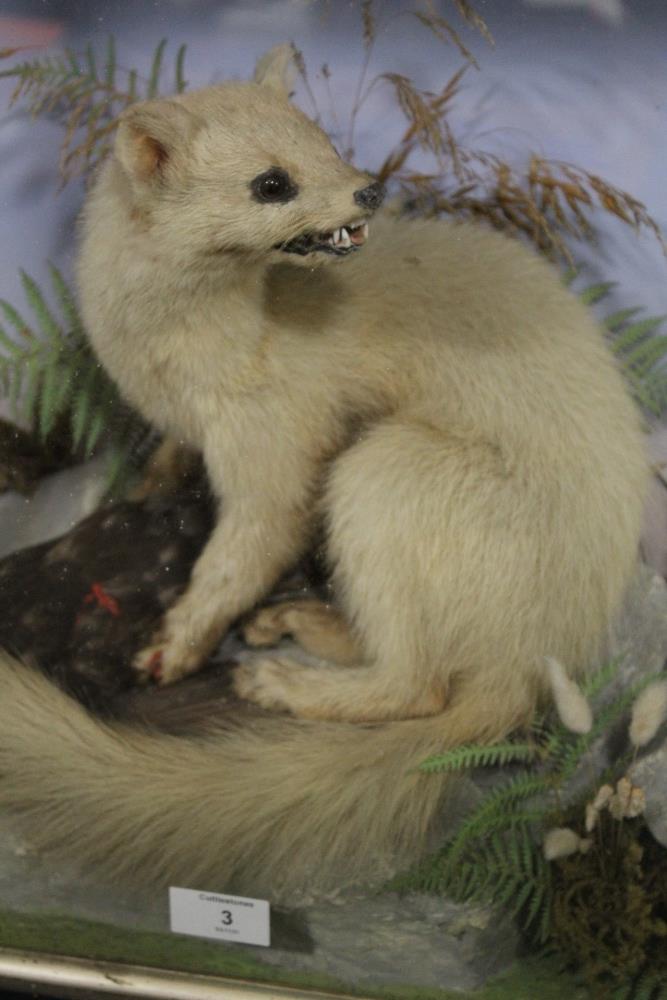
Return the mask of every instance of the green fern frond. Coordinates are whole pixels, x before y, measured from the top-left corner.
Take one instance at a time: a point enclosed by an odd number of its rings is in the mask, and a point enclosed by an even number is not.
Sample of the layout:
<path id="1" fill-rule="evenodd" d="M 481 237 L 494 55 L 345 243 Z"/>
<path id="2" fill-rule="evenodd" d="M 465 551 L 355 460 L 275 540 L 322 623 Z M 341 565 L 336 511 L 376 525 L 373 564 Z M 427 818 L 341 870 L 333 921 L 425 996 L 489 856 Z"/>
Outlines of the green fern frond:
<path id="1" fill-rule="evenodd" d="M 507 742 L 490 745 L 465 745 L 450 750 L 443 754 L 431 757 L 420 764 L 419 769 L 427 773 L 448 772 L 482 766 L 499 766 L 514 762 L 527 762 L 533 760 L 538 755 L 539 749 L 537 744 L 512 742 Z"/>
<path id="2" fill-rule="evenodd" d="M 35 281 L 24 271 L 20 270 L 20 277 L 27 301 L 33 311 L 43 333 L 56 345 L 60 344 L 62 332 L 47 304 L 45 299 Z"/>
<path id="3" fill-rule="evenodd" d="M 667 316 L 648 317 L 638 320 L 634 319 L 640 311 L 637 307 L 616 311 L 601 321 L 611 350 L 617 356 L 632 395 L 643 410 L 654 416 L 661 416 L 667 406 L 667 370 L 660 367 L 667 355 L 667 335 L 655 336 Z M 581 291 L 578 297 L 585 303 L 590 305 L 601 302 L 616 285 L 612 282 L 600 282 Z M 564 277 L 564 282 L 570 286 L 576 276 L 576 271 L 571 270 Z"/>
<path id="4" fill-rule="evenodd" d="M 32 425 L 34 421 L 39 389 L 43 378 L 43 370 L 39 356 L 34 353 L 26 357 L 26 377 L 23 389 L 23 401 L 22 399 L 23 412 L 28 423 Z"/>
<path id="5" fill-rule="evenodd" d="M 0 348 L 4 351 L 6 355 L 16 358 L 21 358 L 23 355 L 23 351 L 20 345 L 10 338 L 0 326 Z M 0 308 L 4 305 L 0 300 Z M 6 359 L 2 359 L 6 362 Z"/>
<path id="6" fill-rule="evenodd" d="M 96 369 L 93 365 L 89 366 L 80 386 L 74 395 L 71 411 L 71 432 L 74 449 L 78 450 L 84 439 L 90 419 L 94 399 L 93 386 L 96 379 Z"/>
<path id="7" fill-rule="evenodd" d="M 629 708 L 644 688 L 649 684 L 664 677 L 664 673 L 660 671 L 644 678 L 624 690 L 608 704 L 599 710 L 596 714 L 590 731 L 584 735 L 574 737 L 558 756 L 554 755 L 554 759 L 557 763 L 559 782 L 564 783 L 571 777 L 590 748 L 601 735 L 612 727 Z M 559 722 L 554 725 L 562 726 Z"/>
<path id="8" fill-rule="evenodd" d="M 131 103 L 138 99 L 138 74 L 136 70 L 133 69 L 129 71 L 128 78 L 128 95 Z"/>
<path id="9" fill-rule="evenodd" d="M 531 729 L 532 740 L 521 743 L 503 742 L 494 747 L 466 746 L 430 759 L 421 766 L 427 772 L 462 770 L 494 762 L 508 761 L 529 765 L 539 759 L 539 768 L 528 768 L 488 795 L 473 809 L 439 851 L 396 879 L 390 888 L 442 893 L 456 901 L 485 901 L 502 907 L 519 922 L 532 941 L 543 943 L 549 939 L 555 887 L 553 866 L 545 859 L 542 849 L 542 832 L 556 822 L 563 822 L 564 796 L 568 782 L 596 740 L 613 726 L 645 686 L 664 674 L 659 673 L 645 678 L 613 697 L 597 711 L 592 729 L 588 734 L 577 736 L 565 728 L 553 713 L 537 722 Z M 595 671 L 581 685 L 587 697 L 599 696 L 618 674 L 621 658 L 614 658 Z"/>
<path id="10" fill-rule="evenodd" d="M 656 368 L 647 374 L 642 380 L 636 379 L 639 384 L 637 391 L 642 397 L 642 404 L 647 411 L 657 417 L 661 417 L 667 408 L 667 371 L 663 368 Z"/>
<path id="11" fill-rule="evenodd" d="M 4 315 L 7 321 L 16 331 L 22 337 L 31 335 L 30 329 L 27 323 L 20 315 L 16 309 L 4 300 L 0 300 L 0 309 Z"/>
<path id="12" fill-rule="evenodd" d="M 61 273 L 55 265 L 48 263 L 53 288 L 59 305 L 70 331 L 81 332 L 81 321 L 72 294 L 65 281 Z"/>
<path id="13" fill-rule="evenodd" d="M 516 808 L 521 802 L 542 796 L 549 797 L 553 790 L 553 779 L 548 775 L 528 772 L 512 779 L 503 786 L 490 793 L 470 815 L 465 819 L 454 837 L 445 847 L 448 865 L 454 863 L 465 851 L 472 838 L 483 838 L 498 830 L 511 828 L 521 824 L 534 822 L 544 817 L 551 805 L 542 804 L 532 810 L 520 811 Z"/>
<path id="14" fill-rule="evenodd" d="M 72 294 L 59 270 L 50 264 L 52 290 L 60 315 L 51 308 L 44 293 L 29 275 L 22 274 L 23 289 L 37 321 L 34 329 L 10 303 L 0 301 L 0 309 L 15 333 L 14 337 L 0 327 L 0 376 L 15 418 L 34 427 L 43 440 L 52 432 L 61 418 L 67 418 L 71 431 L 71 450 L 82 457 L 92 454 L 103 440 L 109 451 L 109 485 L 115 487 L 126 478 L 138 441 L 145 439 L 148 432 L 145 423 L 121 403 L 117 390 L 96 359 L 85 336 Z"/>
<path id="15" fill-rule="evenodd" d="M 523 929 L 538 941 L 546 940 L 552 887 L 550 869 L 540 851 L 536 849 L 530 825 L 535 815 L 521 816 L 511 829 L 486 834 L 482 837 L 476 838 L 464 856 L 453 855 L 447 848 L 427 866 L 416 869 L 397 886 L 402 890 L 407 889 L 442 893 L 457 902 L 484 901 L 504 908 L 512 918 L 518 919 Z"/>
<path id="16" fill-rule="evenodd" d="M 107 493 L 111 498 L 122 496 L 130 478 L 137 465 L 135 461 L 136 455 L 135 444 L 131 435 L 124 441 L 120 436 L 112 441 L 107 453 L 106 472 Z"/>
<path id="17" fill-rule="evenodd" d="M 638 307 L 621 309 L 609 315 L 603 319 L 603 325 L 606 330 L 613 333 L 618 330 L 626 324 L 641 310 Z"/>
<path id="18" fill-rule="evenodd" d="M 653 337 L 636 346 L 631 352 L 627 354 L 624 360 L 624 366 L 631 369 L 641 378 L 648 374 L 654 366 L 667 355 L 667 336 L 663 335 Z"/>
<path id="19" fill-rule="evenodd" d="M 84 53 L 88 71 L 88 76 L 92 79 L 97 79 L 97 68 L 95 56 L 92 44 L 88 43 L 86 46 Z"/>
<path id="20" fill-rule="evenodd" d="M 628 350 L 656 331 L 664 320 L 664 316 L 649 317 L 631 324 L 618 322 L 615 326 L 615 335 L 610 341 L 611 347 L 614 353 L 619 355 Z M 632 310 L 635 314 L 640 310 Z"/>
<path id="21" fill-rule="evenodd" d="M 667 985 L 663 973 L 647 969 L 637 978 L 613 990 L 611 994 L 611 1000 L 667 1000 Z"/>
<path id="22" fill-rule="evenodd" d="M 581 301 L 588 305 L 594 304 L 606 297 L 612 289 L 616 286 L 616 282 L 602 282 L 588 287 L 578 294 Z"/>
<path id="23" fill-rule="evenodd" d="M 175 69 L 175 85 L 177 93 L 183 93 L 187 88 L 187 82 L 184 76 L 184 63 L 187 45 L 183 44 L 179 48 L 177 53 Z"/>
<path id="24" fill-rule="evenodd" d="M 8 400 L 11 414 L 14 415 L 18 414 L 20 409 L 20 400 L 23 389 L 23 369 L 18 366 L 14 366 L 7 372 L 9 384 L 8 391 Z"/>
<path id="25" fill-rule="evenodd" d="M 104 79 L 106 84 L 109 89 L 113 90 L 115 86 L 116 66 L 116 61 L 115 40 L 113 35 L 109 35 L 107 45 L 105 69 Z"/>
<path id="26" fill-rule="evenodd" d="M 159 43 L 154 53 L 151 68 L 147 91 L 147 98 L 155 98 L 159 92 L 159 84 L 162 66 L 162 62 L 165 48 L 167 43 L 167 39 L 162 39 Z"/>
<path id="27" fill-rule="evenodd" d="M 58 365 L 52 365 L 44 370 L 39 399 L 39 432 L 42 439 L 46 439 L 54 426 L 58 415 L 61 411 L 70 387 L 68 381 L 59 370 Z"/>
<path id="28" fill-rule="evenodd" d="M 508 865 L 507 857 L 514 839 L 543 822 L 546 813 L 552 808 L 549 796 L 552 784 L 551 778 L 528 773 L 514 779 L 485 798 L 463 822 L 453 837 L 435 854 L 400 876 L 391 885 L 392 889 L 443 892 L 459 901 L 488 897 L 494 890 L 489 881 L 497 875 L 496 869 L 500 864 Z M 533 808 L 517 808 L 523 801 L 540 796 L 544 799 Z M 495 851 L 495 867 L 491 862 Z"/>
<path id="29" fill-rule="evenodd" d="M 100 439 L 105 427 L 107 413 L 103 407 L 94 411 L 88 425 L 85 438 L 84 451 L 87 456 L 91 456 Z"/>
<path id="30" fill-rule="evenodd" d="M 580 682 L 580 687 L 585 697 L 590 699 L 594 697 L 610 683 L 617 675 L 622 662 L 622 657 L 616 656 L 591 673 Z"/>

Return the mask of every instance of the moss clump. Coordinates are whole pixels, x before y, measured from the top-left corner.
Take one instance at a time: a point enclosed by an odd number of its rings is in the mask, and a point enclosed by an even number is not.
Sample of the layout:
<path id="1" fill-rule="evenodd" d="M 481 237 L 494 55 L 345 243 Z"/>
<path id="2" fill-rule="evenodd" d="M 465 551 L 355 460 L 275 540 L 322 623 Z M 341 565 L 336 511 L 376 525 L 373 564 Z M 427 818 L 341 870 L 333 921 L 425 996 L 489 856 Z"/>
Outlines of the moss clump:
<path id="1" fill-rule="evenodd" d="M 554 883 L 551 919 L 551 939 L 562 954 L 584 973 L 593 996 L 607 999 L 617 987 L 628 987 L 627 997 L 632 996 L 632 984 L 647 974 L 657 983 L 667 981 L 667 850 L 654 840 L 641 818 L 619 822 L 603 813 L 589 853 L 570 856 L 554 863 Z"/>

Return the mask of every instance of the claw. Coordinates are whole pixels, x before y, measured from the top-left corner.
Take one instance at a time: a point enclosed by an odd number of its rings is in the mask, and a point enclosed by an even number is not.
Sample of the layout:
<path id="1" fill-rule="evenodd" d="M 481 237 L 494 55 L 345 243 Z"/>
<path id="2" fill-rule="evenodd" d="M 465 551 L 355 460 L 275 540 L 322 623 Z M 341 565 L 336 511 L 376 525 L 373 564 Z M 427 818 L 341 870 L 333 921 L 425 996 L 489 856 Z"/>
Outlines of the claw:
<path id="1" fill-rule="evenodd" d="M 156 681 L 160 680 L 162 676 L 162 661 L 163 655 L 162 650 L 156 650 L 152 655 L 148 663 L 148 672 L 151 678 Z"/>

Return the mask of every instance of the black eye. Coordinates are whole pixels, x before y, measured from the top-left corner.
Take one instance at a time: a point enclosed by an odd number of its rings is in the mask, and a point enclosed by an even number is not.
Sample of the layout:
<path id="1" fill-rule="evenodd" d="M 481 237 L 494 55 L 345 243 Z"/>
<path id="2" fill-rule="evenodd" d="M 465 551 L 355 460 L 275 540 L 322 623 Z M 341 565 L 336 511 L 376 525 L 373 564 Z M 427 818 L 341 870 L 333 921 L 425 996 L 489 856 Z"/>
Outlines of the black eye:
<path id="1" fill-rule="evenodd" d="M 262 202 L 284 203 L 296 197 L 299 188 L 292 181 L 286 171 L 277 167 L 273 167 L 251 180 L 250 187 L 255 199 Z"/>

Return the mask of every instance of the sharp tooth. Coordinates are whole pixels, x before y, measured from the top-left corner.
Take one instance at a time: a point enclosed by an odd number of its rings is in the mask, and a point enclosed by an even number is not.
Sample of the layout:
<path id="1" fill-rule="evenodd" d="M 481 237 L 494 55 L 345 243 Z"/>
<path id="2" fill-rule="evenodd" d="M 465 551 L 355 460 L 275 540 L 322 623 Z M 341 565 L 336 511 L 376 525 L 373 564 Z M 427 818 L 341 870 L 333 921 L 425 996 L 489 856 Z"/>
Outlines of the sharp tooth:
<path id="1" fill-rule="evenodd" d="M 368 223 L 364 223 L 361 230 L 364 238 L 365 239 L 368 237 L 369 229 Z"/>
<path id="2" fill-rule="evenodd" d="M 336 229 L 333 233 L 333 240 L 334 246 L 338 244 L 341 238 L 340 229 Z"/>
<path id="3" fill-rule="evenodd" d="M 341 238 L 340 243 L 343 247 L 348 248 L 352 245 L 350 237 L 347 230 L 344 226 L 341 230 Z"/>

